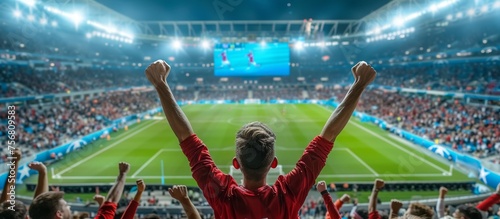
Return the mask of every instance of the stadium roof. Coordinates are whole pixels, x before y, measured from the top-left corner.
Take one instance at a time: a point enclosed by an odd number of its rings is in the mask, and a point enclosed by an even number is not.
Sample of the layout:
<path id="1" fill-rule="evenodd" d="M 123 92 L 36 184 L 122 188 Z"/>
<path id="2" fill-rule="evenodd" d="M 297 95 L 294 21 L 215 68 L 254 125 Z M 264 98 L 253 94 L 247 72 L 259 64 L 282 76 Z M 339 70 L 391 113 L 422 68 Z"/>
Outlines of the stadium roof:
<path id="1" fill-rule="evenodd" d="M 100 3 L 118 12 L 138 21 L 148 20 L 167 21 L 210 20 L 301 20 L 310 18 L 320 20 L 348 20 L 359 19 L 388 3 L 391 0 L 343 0 L 339 1 L 329 0 L 279 0 L 275 1 L 253 0 L 188 0 L 176 1 L 148 0 L 134 1 L 106 0 L 96 0 Z M 220 12 L 225 9 L 228 9 L 223 13 Z"/>

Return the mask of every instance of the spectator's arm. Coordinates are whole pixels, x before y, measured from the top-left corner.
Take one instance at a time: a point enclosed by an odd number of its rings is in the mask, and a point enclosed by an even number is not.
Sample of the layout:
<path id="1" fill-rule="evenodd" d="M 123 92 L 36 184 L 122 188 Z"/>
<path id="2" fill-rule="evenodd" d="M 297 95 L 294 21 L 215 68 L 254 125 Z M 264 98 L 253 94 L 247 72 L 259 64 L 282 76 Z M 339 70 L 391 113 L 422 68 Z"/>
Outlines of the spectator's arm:
<path id="1" fill-rule="evenodd" d="M 107 202 L 118 203 L 123 193 L 124 187 L 125 185 L 126 175 L 129 170 L 130 166 L 129 164 L 124 162 L 120 162 L 119 165 L 119 174 L 115 183 L 109 192 L 106 200 Z"/>
<path id="2" fill-rule="evenodd" d="M 116 211 L 117 205 L 120 199 L 124 189 L 125 183 L 126 175 L 129 170 L 130 166 L 129 164 L 124 162 L 119 162 L 119 174 L 115 183 L 110 190 L 107 197 L 106 201 L 100 207 L 94 219 L 105 219 L 114 218 Z"/>
<path id="3" fill-rule="evenodd" d="M 446 187 L 440 187 L 439 193 L 439 197 L 437 201 L 436 207 L 437 217 L 440 218 L 444 217 L 445 215 L 445 201 L 444 203 L 445 195 L 446 195 L 448 191 Z"/>
<path id="4" fill-rule="evenodd" d="M 378 213 L 376 209 L 377 201 L 378 194 L 379 190 L 383 188 L 385 184 L 383 180 L 379 179 L 376 179 L 374 183 L 374 184 L 371 195 L 369 200 L 368 213 L 371 215 L 372 212 L 376 212 Z"/>
<path id="5" fill-rule="evenodd" d="M 390 210 L 389 219 L 393 219 L 398 218 L 399 211 L 401 208 L 403 204 L 401 201 L 393 199 L 390 204 Z"/>
<path id="6" fill-rule="evenodd" d="M 350 196 L 348 194 L 344 194 L 340 199 L 336 200 L 334 204 L 336 208 L 339 212 L 342 207 L 344 203 L 348 203 L 350 200 Z"/>
<path id="7" fill-rule="evenodd" d="M 142 194 L 145 189 L 145 184 L 142 179 L 140 179 L 136 181 L 137 187 L 137 192 L 133 199 L 129 204 L 127 208 L 123 214 L 121 218 L 122 219 L 134 219 Z"/>
<path id="8" fill-rule="evenodd" d="M 201 217 L 198 212 L 194 205 L 189 198 L 188 195 L 186 186 L 182 185 L 178 186 L 174 186 L 171 188 L 169 188 L 169 192 L 171 196 L 179 201 L 183 207 L 188 219 L 201 219 Z"/>
<path id="9" fill-rule="evenodd" d="M 345 97 L 332 114 L 326 123 L 320 135 L 322 137 L 332 142 L 333 142 L 347 124 L 358 103 L 359 98 L 366 87 L 375 79 L 376 73 L 374 69 L 365 62 L 360 62 L 352 68 L 352 72 L 354 76 L 355 81 L 348 91 Z"/>
<path id="10" fill-rule="evenodd" d="M 177 138 L 180 143 L 190 136 L 194 134 L 191 126 L 186 116 L 177 103 L 170 88 L 169 87 L 166 81 L 166 79 L 170 71 L 170 66 L 166 62 L 162 60 L 158 60 L 153 63 L 146 69 L 145 73 L 149 81 L 153 84 L 155 88 L 158 93 L 164 112 L 169 124 Z"/>
<path id="11" fill-rule="evenodd" d="M 332 219 L 340 219 L 341 217 L 337 208 L 336 209 L 333 203 L 332 198 L 328 192 L 326 188 L 326 183 L 323 181 L 318 182 L 318 183 L 316 187 L 318 192 L 320 192 L 324 200 L 328 213 Z"/>
<path id="12" fill-rule="evenodd" d="M 478 210 L 483 211 L 488 211 L 489 208 L 500 201 L 500 184 L 498 184 L 496 190 L 494 194 L 493 194 L 483 201 L 479 203 L 476 207 Z"/>
<path id="13" fill-rule="evenodd" d="M 15 188 L 15 181 L 17 176 L 18 166 L 22 156 L 20 151 L 19 149 L 15 149 L 12 155 L 13 158 L 10 164 L 14 164 L 13 165 L 9 165 L 9 171 L 13 171 L 13 175 L 9 173 L 4 184 L 3 190 L 0 199 L 0 203 L 2 203 L 8 200 L 9 195 L 8 194 L 11 190 L 15 190 L 10 188 L 13 187 Z M 13 177 L 11 178 L 12 175 Z"/>
<path id="14" fill-rule="evenodd" d="M 34 198 L 35 198 L 41 194 L 49 191 L 49 186 L 48 182 L 47 171 L 46 167 L 43 163 L 39 162 L 33 162 L 29 164 L 28 167 L 38 172 L 38 182 L 35 189 Z"/>

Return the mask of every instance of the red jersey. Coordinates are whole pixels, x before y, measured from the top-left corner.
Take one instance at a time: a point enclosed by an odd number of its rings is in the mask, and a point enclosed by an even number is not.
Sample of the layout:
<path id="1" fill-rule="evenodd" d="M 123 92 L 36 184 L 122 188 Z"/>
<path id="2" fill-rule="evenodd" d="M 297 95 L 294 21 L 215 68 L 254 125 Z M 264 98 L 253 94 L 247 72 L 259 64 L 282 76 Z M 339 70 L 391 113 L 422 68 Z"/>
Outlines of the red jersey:
<path id="1" fill-rule="evenodd" d="M 238 185 L 232 176 L 223 173 L 214 163 L 209 153 L 208 149 L 200 139 L 194 134 L 179 144 L 187 157 L 189 161 L 193 177 L 196 181 L 203 192 L 206 199 L 213 209 L 215 217 L 219 219 L 238 219 L 242 218 L 255 219 L 266 218 L 295 219 L 298 217 L 298 213 L 317 177 L 325 165 L 327 157 L 333 147 L 333 143 L 319 136 L 315 137 L 310 143 L 297 163 L 294 169 L 284 176 L 279 176 L 275 184 L 271 186 L 267 185 L 253 191 L 246 189 L 242 186 Z"/>
<path id="2" fill-rule="evenodd" d="M 112 202 L 108 202 L 106 201 L 99 209 L 94 219 L 114 219 L 117 208 L 117 203 Z"/>
<path id="3" fill-rule="evenodd" d="M 325 219 L 340 219 L 342 218 L 338 210 L 334 204 L 332 198 L 329 193 L 323 193 L 322 196 L 327 209 L 327 212 L 325 216 Z"/>
<path id="4" fill-rule="evenodd" d="M 121 219 L 134 219 L 134 218 L 136 214 L 137 209 L 139 205 L 139 203 L 137 201 L 133 200 L 131 200 L 128 206 L 122 216 Z"/>

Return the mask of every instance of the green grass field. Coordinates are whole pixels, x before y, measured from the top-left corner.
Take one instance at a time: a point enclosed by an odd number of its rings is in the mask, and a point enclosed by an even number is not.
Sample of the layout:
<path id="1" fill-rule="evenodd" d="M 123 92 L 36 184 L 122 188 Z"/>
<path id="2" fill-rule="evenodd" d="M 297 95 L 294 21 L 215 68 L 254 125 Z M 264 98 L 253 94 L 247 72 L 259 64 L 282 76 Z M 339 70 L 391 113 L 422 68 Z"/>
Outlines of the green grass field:
<path id="1" fill-rule="evenodd" d="M 187 159 L 181 151 L 176 138 L 164 118 L 144 121 L 129 128 L 129 130 L 113 134 L 110 141 L 100 140 L 80 151 L 73 153 L 60 162 L 49 167 L 51 184 L 95 183 L 112 183 L 118 174 L 117 163 L 123 161 L 130 163 L 131 167 L 127 181 L 132 182 L 141 177 L 149 184 L 159 184 L 161 180 L 161 161 L 164 163 L 165 184 L 177 184 L 196 185 L 192 178 Z M 195 131 L 208 147 L 213 158 L 218 167 L 227 173 L 234 155 L 234 141 L 237 130 L 247 122 L 261 121 L 269 125 L 277 135 L 276 146 L 276 154 L 285 173 L 291 170 L 310 140 L 319 134 L 332 110 L 323 106 L 310 104 L 286 104 L 282 105 L 189 105 L 183 107 Z M 450 172 L 450 167 L 421 151 L 413 148 L 394 138 L 388 133 L 371 124 L 360 122 L 353 117 L 348 125 L 337 139 L 333 150 L 318 180 L 341 182 L 371 182 L 376 178 L 381 178 L 387 181 L 429 181 L 444 182 L 471 181 L 464 174 L 456 170 Z M 26 182 L 36 182 L 36 177 L 31 177 Z"/>

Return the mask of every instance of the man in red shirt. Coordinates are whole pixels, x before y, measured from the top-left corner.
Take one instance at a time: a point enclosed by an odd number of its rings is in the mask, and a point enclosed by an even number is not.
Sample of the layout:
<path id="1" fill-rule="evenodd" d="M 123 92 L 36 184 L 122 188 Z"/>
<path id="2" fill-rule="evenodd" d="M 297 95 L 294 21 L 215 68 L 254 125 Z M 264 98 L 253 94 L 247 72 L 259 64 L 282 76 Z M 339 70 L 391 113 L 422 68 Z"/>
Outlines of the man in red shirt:
<path id="1" fill-rule="evenodd" d="M 266 176 L 270 169 L 275 167 L 279 164 L 274 151 L 275 134 L 265 125 L 259 122 L 254 122 L 247 124 L 240 129 L 236 136 L 236 156 L 233 160 L 233 166 L 244 174 L 243 185 L 238 185 L 232 176 L 223 173 L 214 163 L 205 144 L 197 137 L 185 115 L 177 103 L 166 81 L 170 67 L 164 60 L 157 60 L 148 67 L 145 73 L 148 79 L 155 87 L 158 93 L 167 119 L 183 150 L 189 161 L 193 177 L 201 188 L 207 200 L 214 210 L 215 218 L 260 218 L 298 218 L 298 212 L 320 172 L 325 165 L 327 157 L 333 147 L 333 142 L 348 122 L 364 89 L 374 80 L 376 73 L 374 69 L 365 62 L 360 62 L 351 69 L 355 80 L 344 99 L 332 114 L 326 123 L 321 133 L 311 141 L 293 170 L 284 176 L 280 176 L 272 187 L 266 184 Z"/>

